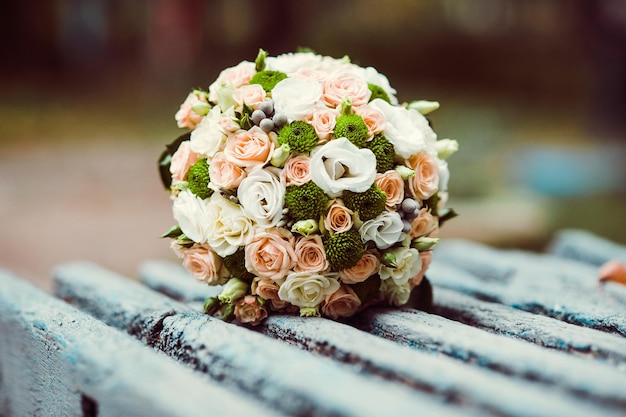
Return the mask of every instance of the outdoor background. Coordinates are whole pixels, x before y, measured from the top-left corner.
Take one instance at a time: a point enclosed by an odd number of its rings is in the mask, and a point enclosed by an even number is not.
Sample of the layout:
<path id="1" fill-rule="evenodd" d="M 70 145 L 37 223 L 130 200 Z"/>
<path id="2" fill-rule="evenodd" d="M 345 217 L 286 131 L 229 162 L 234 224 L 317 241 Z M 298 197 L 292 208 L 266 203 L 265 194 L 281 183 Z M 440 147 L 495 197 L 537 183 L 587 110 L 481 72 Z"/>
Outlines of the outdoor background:
<path id="1" fill-rule="evenodd" d="M 467 238 L 498 246 L 542 250 L 556 230 L 567 227 L 583 228 L 626 244 L 626 2 L 619 0 L 470 0 L 319 0 L 314 2 L 233 0 L 29 0 L 3 1 L 0 26 L 0 264 L 49 289 L 53 265 L 77 259 L 90 260 L 132 277 L 143 259 L 173 258 L 167 242 L 157 237 L 173 224 L 170 202 L 158 179 L 156 161 L 165 144 L 179 135 L 173 115 L 192 87 L 207 88 L 221 69 L 255 57 L 260 46 L 274 55 L 305 47 L 336 57 L 347 55 L 357 64 L 374 67 L 387 75 L 402 101 L 425 99 L 440 101 L 442 108 L 431 116 L 438 137 L 458 139 L 461 150 L 451 158 L 450 205 L 462 215 L 445 225 L 441 236 Z"/>

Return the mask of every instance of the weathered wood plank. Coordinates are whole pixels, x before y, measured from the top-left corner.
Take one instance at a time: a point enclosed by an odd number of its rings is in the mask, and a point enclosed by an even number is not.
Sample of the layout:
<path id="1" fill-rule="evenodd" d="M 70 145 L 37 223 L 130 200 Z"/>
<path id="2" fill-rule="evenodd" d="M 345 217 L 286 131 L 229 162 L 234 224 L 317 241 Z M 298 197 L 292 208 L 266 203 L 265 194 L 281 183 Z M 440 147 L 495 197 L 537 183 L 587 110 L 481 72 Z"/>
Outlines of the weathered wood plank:
<path id="1" fill-rule="evenodd" d="M 205 416 L 209 410 L 217 415 L 240 416 L 250 414 L 269 416 L 278 414 L 269 411 L 260 404 L 234 394 L 181 366 L 170 359 L 147 348 L 125 334 L 102 323 L 32 286 L 5 269 L 0 272 L 0 415 L 9 416 L 180 416 Z"/>
<path id="2" fill-rule="evenodd" d="M 236 387 L 263 401 L 272 407 L 290 414 L 302 416 L 356 416 L 411 415 L 417 410 L 427 415 L 474 415 L 476 409 L 469 407 L 461 408 L 448 405 L 438 399 L 397 384 L 376 379 L 362 378 L 338 364 L 248 330 L 190 310 L 190 308 L 104 269 L 89 264 L 68 264 L 55 270 L 58 295 L 110 324 L 125 330 L 146 343 L 219 380 L 223 385 Z"/>
<path id="3" fill-rule="evenodd" d="M 490 301 L 495 301 L 519 309 L 565 321 L 574 324 L 624 336 L 626 332 L 626 301 L 607 294 L 597 282 L 597 271 L 593 266 L 549 255 L 534 254 L 526 252 L 499 250 L 467 241 L 447 241 L 439 244 L 427 276 L 434 284 L 463 292 Z"/>
<path id="4" fill-rule="evenodd" d="M 500 304 L 482 301 L 452 290 L 440 287 L 435 287 L 433 312 L 444 317 L 499 334 L 532 342 L 538 345 L 579 355 L 585 357 L 604 360 L 615 365 L 620 369 L 626 371 L 626 338 L 616 335 L 578 326 L 543 316 L 519 310 Z"/>
<path id="5" fill-rule="evenodd" d="M 373 339 L 356 330 L 328 320 L 303 319 L 296 317 L 279 316 L 270 318 L 257 330 L 342 362 L 352 363 L 363 371 L 389 378 L 399 379 L 406 383 L 427 389 L 435 394 L 466 398 L 463 401 L 478 401 L 501 413 L 521 413 L 518 403 L 510 401 L 505 392 L 518 392 L 521 399 L 529 392 L 528 381 L 514 382 L 509 378 L 502 382 L 502 377 L 491 375 L 491 381 L 485 382 L 483 372 L 471 377 L 467 367 L 456 367 L 443 357 L 424 357 L 424 352 L 416 352 L 412 355 L 377 338 Z M 396 329 L 403 344 L 426 351 L 439 352 L 439 347 L 446 346 L 442 351 L 452 357 L 477 358 L 482 350 L 486 351 L 479 364 L 534 381 L 538 379 L 548 384 L 565 385 L 573 394 L 626 407 L 626 393 L 619 387 L 626 382 L 626 376 L 605 365 L 581 364 L 581 360 L 513 340 L 503 345 L 505 352 L 500 352 L 499 343 L 502 338 L 428 314 L 411 310 L 395 312 L 387 315 L 375 310 L 371 323 L 361 325 L 374 333 L 384 332 L 388 323 L 394 330 L 382 335 L 392 336 Z M 143 265 L 140 274 L 149 284 L 161 289 L 193 283 L 197 291 L 190 287 L 186 293 L 190 301 L 201 300 L 205 290 L 194 283 L 184 269 L 170 264 L 164 269 L 165 263 L 154 261 Z M 552 398 L 556 397 L 549 387 L 541 385 L 539 389 Z M 589 377 L 569 376 L 574 369 L 581 372 L 589 372 Z M 594 331 L 564 324 L 552 319 L 543 319 L 580 330 Z M 390 316 L 383 326 L 378 326 L 378 317 Z M 598 387 L 589 378 L 602 378 Z M 476 340 L 478 334 L 477 343 L 464 343 L 464 339 Z M 619 338 L 596 331 L 600 336 Z M 529 345 L 532 349 L 528 355 L 523 353 Z M 489 392 L 488 398 L 481 397 L 481 392 Z M 546 375 L 540 375 L 548 362 Z M 507 365 L 508 361 L 514 362 L 513 367 Z M 531 394 L 537 400 L 542 396 Z M 531 314 L 515 311 L 520 314 Z"/>

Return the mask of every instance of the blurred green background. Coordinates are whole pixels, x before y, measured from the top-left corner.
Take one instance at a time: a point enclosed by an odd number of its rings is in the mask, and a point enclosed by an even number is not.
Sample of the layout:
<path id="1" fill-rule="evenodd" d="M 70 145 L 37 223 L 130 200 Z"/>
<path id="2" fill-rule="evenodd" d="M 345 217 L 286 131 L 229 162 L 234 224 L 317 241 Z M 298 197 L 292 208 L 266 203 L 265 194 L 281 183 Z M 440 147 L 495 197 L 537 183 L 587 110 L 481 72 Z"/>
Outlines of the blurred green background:
<path id="1" fill-rule="evenodd" d="M 322 0 L 317 2 L 230 0 L 35 0 L 3 2 L 0 18 L 0 214 L 3 238 L 0 242 L 0 264 L 47 287 L 52 266 L 72 259 L 87 259 L 132 276 L 141 260 L 171 256 L 167 242 L 157 237 L 172 224 L 170 200 L 159 182 L 155 162 L 164 145 L 179 135 L 173 115 L 192 87 L 207 88 L 223 68 L 254 58 L 260 46 L 274 55 L 304 46 L 335 57 L 349 55 L 356 64 L 374 67 L 387 75 L 402 101 L 417 99 L 438 100 L 442 106 L 431 118 L 439 138 L 457 138 L 462 149 L 451 158 L 450 204 L 462 215 L 444 226 L 442 236 L 468 238 L 499 246 L 541 250 L 556 230 L 567 227 L 583 228 L 626 244 L 626 2 L 619 0 L 422 0 Z"/>

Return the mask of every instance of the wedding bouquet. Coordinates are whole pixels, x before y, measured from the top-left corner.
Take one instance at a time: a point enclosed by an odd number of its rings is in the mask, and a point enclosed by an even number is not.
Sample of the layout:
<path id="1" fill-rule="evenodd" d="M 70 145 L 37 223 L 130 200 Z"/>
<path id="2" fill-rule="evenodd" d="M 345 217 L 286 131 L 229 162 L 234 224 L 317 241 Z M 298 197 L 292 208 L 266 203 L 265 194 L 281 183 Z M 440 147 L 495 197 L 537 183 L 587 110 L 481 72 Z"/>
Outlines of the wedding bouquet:
<path id="1" fill-rule="evenodd" d="M 336 59 L 307 51 L 271 57 L 262 49 L 254 62 L 245 61 L 223 71 L 207 90 L 192 90 L 175 116 L 178 126 L 190 130 L 165 149 L 160 161 L 161 177 L 173 200 L 173 216 L 178 224 L 163 235 L 172 239 L 172 247 L 186 269 L 198 280 L 211 285 L 224 285 L 220 295 L 205 300 L 205 313 L 253 325 L 261 322 L 270 312 L 295 313 L 305 316 L 348 317 L 372 304 L 405 305 L 413 288 L 419 285 L 431 260 L 440 225 L 455 213 L 445 208 L 449 173 L 445 159 L 458 149 L 456 140 L 438 140 L 424 115 L 438 107 L 438 102 L 420 101 L 400 105 L 387 78 L 373 68 L 356 66 L 347 57 Z"/>

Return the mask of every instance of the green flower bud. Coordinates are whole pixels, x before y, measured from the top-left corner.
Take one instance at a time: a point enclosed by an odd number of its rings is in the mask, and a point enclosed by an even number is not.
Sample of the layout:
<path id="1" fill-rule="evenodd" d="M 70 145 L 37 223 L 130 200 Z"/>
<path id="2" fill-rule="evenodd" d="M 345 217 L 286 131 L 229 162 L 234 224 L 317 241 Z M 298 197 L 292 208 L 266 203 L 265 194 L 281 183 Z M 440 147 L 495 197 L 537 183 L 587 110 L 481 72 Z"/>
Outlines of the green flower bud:
<path id="1" fill-rule="evenodd" d="M 344 115 L 348 115 L 352 113 L 352 103 L 349 97 L 346 97 L 342 100 L 341 105 L 341 114 Z"/>
<path id="2" fill-rule="evenodd" d="M 285 73 L 278 71 L 267 70 L 263 70 L 256 73 L 250 80 L 249 84 L 257 84 L 261 85 L 266 92 L 270 92 L 278 83 L 288 77 Z"/>
<path id="3" fill-rule="evenodd" d="M 337 138 L 345 137 L 352 143 L 359 148 L 362 148 L 366 146 L 366 141 L 369 135 L 367 126 L 362 117 L 356 114 L 344 114 L 337 118 L 333 133 L 336 139 Z"/>
<path id="4" fill-rule="evenodd" d="M 231 304 L 227 304 L 223 311 L 221 318 L 224 321 L 229 322 L 233 320 L 235 316 L 234 313 L 234 303 L 229 303 Z"/>
<path id="5" fill-rule="evenodd" d="M 387 252 L 383 254 L 381 261 L 385 266 L 393 268 L 397 268 L 397 260 L 395 254 L 392 252 Z"/>
<path id="6" fill-rule="evenodd" d="M 431 238 L 424 236 L 418 238 L 413 241 L 412 247 L 418 250 L 419 251 L 426 251 L 432 249 L 432 247 L 438 243 L 440 239 L 438 238 Z"/>
<path id="7" fill-rule="evenodd" d="M 283 167 L 285 162 L 289 157 L 291 153 L 291 149 L 287 143 L 283 143 L 280 147 L 276 148 L 270 160 L 270 164 L 276 167 Z"/>
<path id="8" fill-rule="evenodd" d="M 323 191 L 323 190 L 312 181 L 309 181 L 301 186 L 295 185 L 291 185 L 287 187 L 285 195 L 285 206 L 289 209 L 289 214 L 295 221 L 319 218 L 323 213 L 329 200 L 328 196 Z"/>
<path id="9" fill-rule="evenodd" d="M 306 220 L 302 220 L 298 221 L 292 226 L 291 230 L 293 233 L 297 233 L 302 235 L 307 236 L 318 231 L 319 229 L 318 222 L 313 219 L 308 219 Z"/>
<path id="10" fill-rule="evenodd" d="M 211 108 L 211 106 L 207 103 L 202 102 L 192 106 L 192 110 L 197 114 L 201 116 L 206 116 Z"/>
<path id="11" fill-rule="evenodd" d="M 218 298 L 221 302 L 229 304 L 244 296 L 248 292 L 249 288 L 249 284 L 241 279 L 236 278 L 232 278 L 224 285 L 223 290 L 218 296 Z"/>
<path id="12" fill-rule="evenodd" d="M 279 132 L 277 140 L 280 145 L 287 144 L 291 150 L 301 153 L 309 153 L 318 143 L 319 139 L 313 127 L 307 123 L 303 121 L 296 120 L 282 128 Z"/>
<path id="13" fill-rule="evenodd" d="M 190 167 L 187 175 L 188 185 L 190 191 L 201 199 L 209 198 L 213 194 L 213 190 L 207 187 L 210 181 L 209 170 L 209 165 L 207 159 L 200 159 Z"/>
<path id="14" fill-rule="evenodd" d="M 255 60 L 255 68 L 256 72 L 260 72 L 264 70 L 266 65 L 265 60 L 268 54 L 267 51 L 264 50 L 260 48 L 257 56 Z"/>
<path id="15" fill-rule="evenodd" d="M 217 298 L 215 297 L 210 297 L 205 300 L 203 309 L 204 309 L 205 314 L 212 315 L 217 311 L 221 304 Z"/>
<path id="16" fill-rule="evenodd" d="M 437 110 L 440 106 L 439 102 L 434 101 L 418 100 L 419 101 L 414 101 L 408 104 L 407 108 L 416 110 L 423 115 L 425 115 Z"/>
<path id="17" fill-rule="evenodd" d="M 396 172 L 400 175 L 403 180 L 406 180 L 411 177 L 415 175 L 415 171 L 414 170 L 402 165 L 399 165 L 394 168 Z"/>
<path id="18" fill-rule="evenodd" d="M 435 147 L 437 151 L 439 159 L 446 159 L 457 151 L 458 151 L 459 145 L 457 141 L 452 139 L 442 139 L 435 142 Z"/>
<path id="19" fill-rule="evenodd" d="M 318 310 L 318 306 L 314 306 L 316 307 L 300 307 L 300 316 L 303 317 L 320 317 L 320 314 Z"/>

